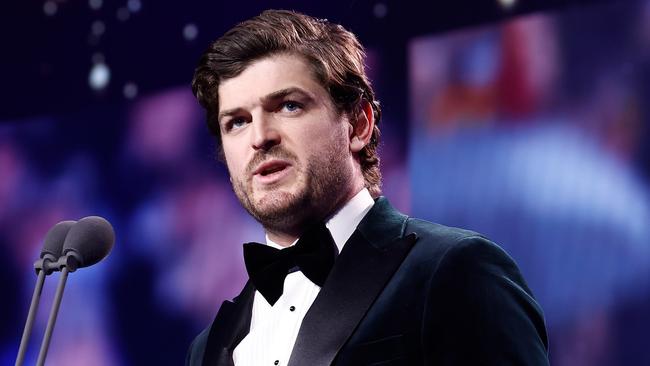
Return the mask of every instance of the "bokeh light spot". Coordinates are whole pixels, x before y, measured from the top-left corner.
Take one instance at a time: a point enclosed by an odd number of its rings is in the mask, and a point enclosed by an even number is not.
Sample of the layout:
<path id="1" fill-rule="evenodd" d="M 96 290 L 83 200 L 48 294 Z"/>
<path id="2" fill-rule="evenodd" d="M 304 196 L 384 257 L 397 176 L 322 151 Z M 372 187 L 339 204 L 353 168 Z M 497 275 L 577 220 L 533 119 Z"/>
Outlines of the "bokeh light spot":
<path id="1" fill-rule="evenodd" d="M 43 10 L 46 16 L 53 16 L 57 13 L 58 9 L 58 5 L 53 1 L 46 1 L 43 6 Z"/>
<path id="2" fill-rule="evenodd" d="M 183 36 L 187 41 L 191 41 L 195 39 L 198 35 L 198 29 L 196 25 L 192 23 L 188 23 L 183 29 Z"/>
<path id="3" fill-rule="evenodd" d="M 128 10 L 132 12 L 133 13 L 135 13 L 141 10 L 142 4 L 140 0 L 128 0 L 127 5 Z"/>
<path id="4" fill-rule="evenodd" d="M 129 19 L 130 15 L 130 13 L 128 9 L 124 7 L 122 7 L 118 9 L 116 15 L 117 19 L 121 21 L 125 21 Z"/>
<path id="5" fill-rule="evenodd" d="M 125 98 L 129 99 L 133 99 L 137 96 L 138 92 L 138 88 L 136 84 L 132 82 L 128 82 L 124 85 L 123 89 L 123 93 Z"/>
<path id="6" fill-rule="evenodd" d="M 376 3 L 373 8 L 373 12 L 376 18 L 383 18 L 387 15 L 388 9 L 386 4 L 379 2 L 381 3 Z"/>
<path id="7" fill-rule="evenodd" d="M 103 0 L 89 0 L 89 7 L 94 10 L 98 10 L 102 7 L 103 3 Z"/>
<path id="8" fill-rule="evenodd" d="M 515 5 L 516 1 L 517 0 L 498 0 L 498 3 L 505 9 L 509 9 L 513 7 Z"/>
<path id="9" fill-rule="evenodd" d="M 101 20 L 97 20 L 93 22 L 91 26 L 91 30 L 92 34 L 96 36 L 100 36 L 104 33 L 106 28 L 104 22 L 100 21 Z"/>
<path id="10" fill-rule="evenodd" d="M 88 80 L 91 88 L 98 91 L 106 88 L 110 80 L 110 70 L 106 64 L 102 62 L 93 65 L 90 71 Z"/>

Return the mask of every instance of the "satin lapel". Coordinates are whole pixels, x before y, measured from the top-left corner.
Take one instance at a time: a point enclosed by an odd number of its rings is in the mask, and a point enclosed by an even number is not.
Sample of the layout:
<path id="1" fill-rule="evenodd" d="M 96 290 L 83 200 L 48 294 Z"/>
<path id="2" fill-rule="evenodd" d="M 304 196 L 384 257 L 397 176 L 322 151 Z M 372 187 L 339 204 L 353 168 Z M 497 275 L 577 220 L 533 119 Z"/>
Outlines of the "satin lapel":
<path id="1" fill-rule="evenodd" d="M 244 287 L 240 295 L 236 297 L 233 301 L 224 301 L 217 314 L 212 324 L 209 334 L 203 360 L 203 366 L 233 366 L 232 353 L 237 344 L 246 336 L 250 327 L 252 308 L 255 290 L 249 281 Z"/>
<path id="2" fill-rule="evenodd" d="M 380 199 L 350 238 L 339 256 L 329 276 L 303 321 L 288 366 L 325 366 L 331 364 L 339 351 L 402 262 L 414 244 L 417 238 L 415 234 L 403 236 L 406 218 L 391 207 L 385 199 Z"/>

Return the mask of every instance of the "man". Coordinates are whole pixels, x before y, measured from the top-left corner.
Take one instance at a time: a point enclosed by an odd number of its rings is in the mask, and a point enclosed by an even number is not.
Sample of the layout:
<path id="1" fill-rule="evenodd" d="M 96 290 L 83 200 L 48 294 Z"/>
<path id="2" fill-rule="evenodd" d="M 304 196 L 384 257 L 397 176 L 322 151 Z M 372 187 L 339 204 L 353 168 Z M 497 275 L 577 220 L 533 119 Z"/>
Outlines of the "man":
<path id="1" fill-rule="evenodd" d="M 409 218 L 395 210 L 381 194 L 377 151 L 380 109 L 364 70 L 364 52 L 354 35 L 338 25 L 289 11 L 267 11 L 234 27 L 211 45 L 200 60 L 193 81 L 193 91 L 207 113 L 208 125 L 220 143 L 221 155 L 227 165 L 235 194 L 248 212 L 262 224 L 267 234 L 267 246 L 248 243 L 243 248 L 250 279 L 234 302 L 225 301 L 212 324 L 193 341 L 187 357 L 187 365 L 504 365 L 547 365 L 547 342 L 543 314 L 513 261 L 499 247 L 478 234 Z"/>

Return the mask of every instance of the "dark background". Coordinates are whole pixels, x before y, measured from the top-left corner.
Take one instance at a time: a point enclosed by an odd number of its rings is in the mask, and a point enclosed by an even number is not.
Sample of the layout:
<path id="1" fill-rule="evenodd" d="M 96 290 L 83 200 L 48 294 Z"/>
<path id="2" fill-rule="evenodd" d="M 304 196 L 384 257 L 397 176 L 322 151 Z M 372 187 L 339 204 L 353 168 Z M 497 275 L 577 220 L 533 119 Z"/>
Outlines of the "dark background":
<path id="1" fill-rule="evenodd" d="M 29 1 L 6 3 L 0 18 L 0 93 L 0 243 L 4 260 L 0 270 L 0 291 L 6 295 L 0 311 L 0 364 L 13 365 L 35 279 L 32 264 L 39 252 L 45 232 L 58 221 L 98 214 L 111 220 L 118 238 L 111 256 L 97 265 L 70 275 L 48 360 L 51 365 L 123 365 L 182 364 L 190 340 L 211 321 L 222 301 L 236 296 L 246 278 L 239 243 L 265 239 L 260 227 L 241 208 L 231 192 L 225 167 L 214 160 L 214 146 L 189 88 L 194 66 L 208 44 L 236 23 L 269 8 L 294 9 L 342 24 L 357 35 L 368 50 L 368 71 L 383 107 L 381 156 L 385 195 L 403 212 L 432 221 L 478 230 L 498 242 L 515 258 L 545 312 L 551 345 L 551 362 L 557 365 L 650 365 L 646 339 L 650 321 L 650 234 L 648 98 L 650 91 L 650 1 L 514 1 L 510 7 L 499 1 L 411 2 L 375 1 L 275 2 L 53 1 Z M 55 274 L 46 284 L 27 362 L 34 363 L 57 279 Z M 101 67 L 111 74 L 101 82 Z"/>

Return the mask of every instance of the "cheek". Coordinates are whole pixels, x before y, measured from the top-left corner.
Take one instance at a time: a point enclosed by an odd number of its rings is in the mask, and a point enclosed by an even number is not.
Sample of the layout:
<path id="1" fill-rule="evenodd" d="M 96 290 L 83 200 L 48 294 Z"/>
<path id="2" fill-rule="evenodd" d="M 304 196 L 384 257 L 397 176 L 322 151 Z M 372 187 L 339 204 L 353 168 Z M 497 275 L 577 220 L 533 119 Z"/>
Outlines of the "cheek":
<path id="1" fill-rule="evenodd" d="M 236 178 L 243 175 L 245 170 L 245 160 L 244 156 L 245 152 L 223 145 L 224 156 L 228 170 L 231 176 L 232 177 Z"/>
<path id="2" fill-rule="evenodd" d="M 310 150 L 319 150 L 333 143 L 340 144 L 342 141 L 347 139 L 347 130 L 346 126 L 347 122 L 342 120 L 337 119 L 325 113 L 307 123 L 300 125 L 300 131 L 295 131 L 296 135 L 301 136 L 300 142 L 302 146 Z"/>

